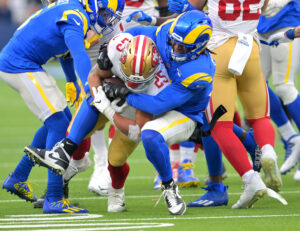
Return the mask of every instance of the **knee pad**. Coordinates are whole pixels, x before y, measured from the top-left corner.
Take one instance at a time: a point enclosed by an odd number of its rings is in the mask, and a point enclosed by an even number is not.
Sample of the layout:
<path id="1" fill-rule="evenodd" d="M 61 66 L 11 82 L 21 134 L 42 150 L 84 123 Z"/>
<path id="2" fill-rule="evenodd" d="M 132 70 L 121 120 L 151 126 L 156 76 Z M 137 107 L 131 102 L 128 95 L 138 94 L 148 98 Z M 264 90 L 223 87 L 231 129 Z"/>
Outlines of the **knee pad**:
<path id="1" fill-rule="evenodd" d="M 279 97 L 283 102 L 284 106 L 285 105 L 292 103 L 296 99 L 298 95 L 298 91 L 295 86 L 294 83 L 289 82 L 287 83 L 276 85 L 276 92 Z"/>

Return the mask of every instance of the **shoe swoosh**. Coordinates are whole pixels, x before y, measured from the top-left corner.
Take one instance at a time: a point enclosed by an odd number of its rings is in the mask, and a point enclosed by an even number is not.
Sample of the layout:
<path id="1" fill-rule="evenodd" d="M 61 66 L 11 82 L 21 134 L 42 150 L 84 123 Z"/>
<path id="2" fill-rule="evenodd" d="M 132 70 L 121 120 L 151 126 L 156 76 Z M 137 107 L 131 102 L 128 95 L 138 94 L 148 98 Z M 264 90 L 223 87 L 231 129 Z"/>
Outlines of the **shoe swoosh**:
<path id="1" fill-rule="evenodd" d="M 52 153 L 50 153 L 49 156 L 51 159 L 59 161 L 64 161 L 58 158 L 54 157 Z"/>

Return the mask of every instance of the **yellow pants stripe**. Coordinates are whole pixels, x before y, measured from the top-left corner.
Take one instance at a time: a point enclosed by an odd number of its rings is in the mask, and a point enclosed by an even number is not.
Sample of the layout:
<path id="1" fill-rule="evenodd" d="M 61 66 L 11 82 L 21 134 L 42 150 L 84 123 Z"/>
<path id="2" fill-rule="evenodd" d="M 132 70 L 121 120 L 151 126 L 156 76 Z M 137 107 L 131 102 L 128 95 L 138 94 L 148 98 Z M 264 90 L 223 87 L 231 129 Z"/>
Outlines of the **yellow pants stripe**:
<path id="1" fill-rule="evenodd" d="M 288 58 L 289 56 L 288 61 L 288 65 L 286 74 L 285 79 L 285 83 L 288 82 L 291 68 L 292 56 L 292 47 L 293 43 L 291 41 L 289 44 L 289 51 Z"/>
<path id="2" fill-rule="evenodd" d="M 36 80 L 33 75 L 33 74 L 28 72 L 27 74 L 28 76 L 37 88 L 40 94 L 44 100 L 47 106 L 48 106 L 52 113 L 56 113 L 56 111 L 51 103 L 47 97 L 45 93 L 40 85 Z"/>
<path id="3" fill-rule="evenodd" d="M 177 121 L 172 122 L 170 125 L 166 126 L 161 129 L 158 130 L 159 133 L 162 133 L 171 128 L 175 126 L 186 122 L 190 120 L 191 119 L 187 117 L 182 119 L 181 119 Z"/>

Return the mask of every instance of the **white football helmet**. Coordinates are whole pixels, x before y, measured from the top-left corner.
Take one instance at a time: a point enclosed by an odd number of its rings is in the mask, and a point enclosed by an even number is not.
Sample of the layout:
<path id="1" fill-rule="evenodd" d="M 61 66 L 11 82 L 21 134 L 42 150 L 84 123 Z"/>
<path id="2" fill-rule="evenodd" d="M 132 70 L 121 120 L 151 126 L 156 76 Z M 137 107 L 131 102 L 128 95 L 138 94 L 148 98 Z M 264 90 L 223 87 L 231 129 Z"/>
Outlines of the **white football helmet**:
<path id="1" fill-rule="evenodd" d="M 153 81 L 157 71 L 158 71 L 160 59 L 160 55 L 154 42 L 151 38 L 143 35 L 139 35 L 132 38 L 128 43 L 124 49 L 120 59 L 121 63 L 121 71 L 123 74 L 125 84 L 131 91 L 136 92 L 141 92 L 148 88 L 148 87 Z"/>

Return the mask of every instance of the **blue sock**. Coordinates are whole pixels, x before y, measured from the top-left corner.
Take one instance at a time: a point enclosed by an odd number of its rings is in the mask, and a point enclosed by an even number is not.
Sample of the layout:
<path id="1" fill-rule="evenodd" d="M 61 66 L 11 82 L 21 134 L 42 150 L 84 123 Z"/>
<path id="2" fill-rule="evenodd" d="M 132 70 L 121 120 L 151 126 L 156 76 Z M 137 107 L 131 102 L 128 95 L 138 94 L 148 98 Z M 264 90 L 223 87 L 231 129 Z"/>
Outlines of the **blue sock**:
<path id="1" fill-rule="evenodd" d="M 45 122 L 45 124 L 48 130 L 48 133 L 46 145 L 46 149 L 51 149 L 56 143 L 64 138 L 66 133 L 69 122 L 69 120 L 65 114 L 64 112 L 57 112 L 48 118 Z M 48 176 L 47 193 L 47 197 L 50 203 L 51 202 L 61 200 L 63 196 L 63 186 L 62 175 L 57 175 L 49 170 L 48 171 Z"/>
<path id="2" fill-rule="evenodd" d="M 270 114 L 271 118 L 277 126 L 278 127 L 279 127 L 287 123 L 288 122 L 288 118 L 285 113 L 283 108 L 282 107 L 279 97 L 275 94 L 273 90 L 268 86 L 269 95 L 270 101 Z"/>
<path id="3" fill-rule="evenodd" d="M 156 131 L 152 130 L 144 130 L 141 134 L 141 139 L 148 159 L 153 165 L 161 177 L 163 183 L 164 182 L 169 182 L 172 178 L 172 171 L 170 161 L 169 153 L 169 149 L 164 139 L 161 134 Z"/>
<path id="4" fill-rule="evenodd" d="M 85 98 L 81 105 L 81 106 L 74 119 L 71 128 L 67 137 L 69 139 L 73 142 L 79 145 L 84 138 L 92 131 L 96 124 L 98 120 L 99 115 L 99 111 L 88 103 L 86 98 Z"/>
<path id="5" fill-rule="evenodd" d="M 64 112 L 69 121 L 71 121 L 72 117 L 72 115 L 70 110 L 67 106 L 64 110 Z"/>
<path id="6" fill-rule="evenodd" d="M 34 162 L 29 159 L 26 155 L 24 155 L 14 171 L 13 175 L 17 178 L 22 182 L 26 181 L 28 178 L 32 168 L 34 166 Z M 38 148 L 45 148 L 47 133 L 47 129 L 44 124 L 35 134 L 35 135 L 31 144 L 31 146 Z"/>
<path id="7" fill-rule="evenodd" d="M 209 173 L 209 176 L 213 176 L 222 175 L 222 153 L 218 145 L 211 136 L 205 136 L 207 137 L 202 137 L 202 141 L 207 164 Z M 202 127 L 202 129 L 206 131 L 207 130 L 209 129 L 209 125 L 205 115 L 204 117 L 203 115 L 204 120 L 203 118 L 204 123 Z"/>
<path id="8" fill-rule="evenodd" d="M 191 148 L 195 146 L 195 143 L 190 141 L 185 141 L 181 143 L 180 142 L 180 146 L 188 148 Z"/>
<path id="9" fill-rule="evenodd" d="M 300 107 L 300 95 L 298 94 L 297 98 L 291 103 L 284 106 L 287 108 L 287 109 L 292 118 L 296 124 L 299 131 L 300 127 L 300 115 L 299 111 Z"/>

